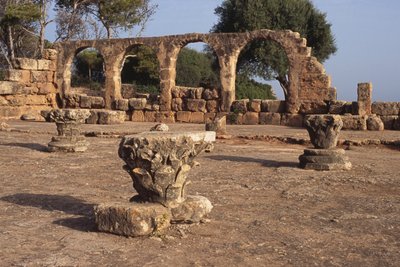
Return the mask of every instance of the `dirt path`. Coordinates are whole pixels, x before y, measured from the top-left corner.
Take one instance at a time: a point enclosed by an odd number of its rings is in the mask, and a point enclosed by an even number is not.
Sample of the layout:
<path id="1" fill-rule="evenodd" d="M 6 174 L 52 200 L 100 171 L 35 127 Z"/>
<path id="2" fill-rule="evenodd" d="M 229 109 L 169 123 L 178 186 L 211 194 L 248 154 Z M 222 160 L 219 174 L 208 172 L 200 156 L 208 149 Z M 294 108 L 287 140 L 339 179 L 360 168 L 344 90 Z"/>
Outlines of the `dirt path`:
<path id="1" fill-rule="evenodd" d="M 320 172 L 297 169 L 298 157 L 303 152 L 304 146 L 242 139 L 219 140 L 214 151 L 197 158 L 201 165 L 191 171 L 189 178 L 192 182 L 189 188 L 189 194 L 199 194 L 209 198 L 214 206 L 208 222 L 196 225 L 174 225 L 165 236 L 150 238 L 128 238 L 97 232 L 93 221 L 92 207 L 96 204 L 111 201 L 127 201 L 134 193 L 129 176 L 122 169 L 123 162 L 116 156 L 119 138 L 89 138 L 91 145 L 85 154 L 52 154 L 45 152 L 51 134 L 35 134 L 0 131 L 0 266 L 312 266 L 397 266 L 400 258 L 400 155 L 398 151 L 379 146 L 358 147 L 346 152 L 355 167 L 349 172 Z"/>

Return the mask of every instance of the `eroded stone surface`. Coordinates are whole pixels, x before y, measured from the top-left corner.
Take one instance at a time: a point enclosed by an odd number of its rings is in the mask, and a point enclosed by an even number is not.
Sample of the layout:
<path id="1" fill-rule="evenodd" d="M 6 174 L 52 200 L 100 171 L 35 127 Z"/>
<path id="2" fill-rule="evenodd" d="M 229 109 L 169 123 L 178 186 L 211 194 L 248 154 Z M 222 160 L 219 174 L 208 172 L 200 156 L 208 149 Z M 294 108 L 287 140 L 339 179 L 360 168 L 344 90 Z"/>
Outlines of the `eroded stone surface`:
<path id="1" fill-rule="evenodd" d="M 187 132 L 181 133 L 159 132 L 148 132 L 124 137 L 120 144 L 119 155 L 126 163 L 125 168 L 132 178 L 134 187 L 143 201 L 157 202 L 169 207 L 177 206 L 185 200 L 186 196 L 187 175 L 194 164 L 194 158 L 201 152 L 209 147 L 211 142 L 215 141 L 215 132 Z"/>
<path id="2" fill-rule="evenodd" d="M 171 208 L 171 212 L 172 216 L 171 222 L 176 223 L 184 222 L 185 223 L 195 223 L 200 222 L 202 218 L 206 215 L 210 213 L 213 207 L 210 201 L 206 198 L 202 196 L 187 196 L 186 200 L 181 204 L 177 207 Z"/>
<path id="3" fill-rule="evenodd" d="M 223 135 L 227 135 L 226 122 L 226 116 L 217 116 L 210 122 L 206 123 L 205 127 L 206 131 L 215 131 L 217 137 Z"/>
<path id="4" fill-rule="evenodd" d="M 99 231 L 107 232 L 131 237 L 146 236 L 153 234 L 160 234 L 170 226 L 171 214 L 167 208 L 157 203 L 126 203 L 112 203 L 100 204 L 94 208 L 95 220 Z"/>
<path id="5" fill-rule="evenodd" d="M 345 151 L 342 149 L 305 149 L 304 154 L 299 157 L 300 167 L 304 169 L 308 169 L 324 171 L 339 170 L 351 170 L 352 165 L 347 156 L 345 156 Z"/>
<path id="6" fill-rule="evenodd" d="M 310 137 L 311 142 L 315 148 L 327 149 L 331 148 L 336 147 L 340 131 L 343 125 L 343 123 L 340 116 L 334 115 L 310 115 L 305 118 L 305 125 Z"/>

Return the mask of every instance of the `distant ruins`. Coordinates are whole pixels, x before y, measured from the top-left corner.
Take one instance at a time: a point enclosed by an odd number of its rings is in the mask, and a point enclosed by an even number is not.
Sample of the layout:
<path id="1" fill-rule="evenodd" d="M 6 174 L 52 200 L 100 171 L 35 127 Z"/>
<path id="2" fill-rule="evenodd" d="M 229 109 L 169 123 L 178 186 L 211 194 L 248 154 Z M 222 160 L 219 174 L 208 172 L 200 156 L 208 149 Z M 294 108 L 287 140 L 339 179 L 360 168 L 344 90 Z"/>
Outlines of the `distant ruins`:
<path id="1" fill-rule="evenodd" d="M 22 58 L 17 59 L 18 69 L 8 70 L 4 81 L 0 81 L 0 118 L 19 118 L 27 114 L 39 120 L 41 110 L 49 110 L 53 108 L 75 108 L 90 109 L 91 115 L 85 123 L 98 123 L 105 124 L 122 122 L 128 120 L 139 122 L 162 122 L 167 123 L 180 122 L 203 123 L 212 121 L 216 116 L 227 115 L 227 122 L 234 124 L 270 124 L 303 127 L 304 116 L 308 114 L 335 114 L 342 115 L 343 129 L 366 130 L 400 129 L 399 111 L 400 103 L 394 102 L 372 102 L 371 97 L 372 87 L 371 83 L 358 84 L 358 98 L 357 102 L 336 101 L 336 89 L 331 87 L 331 79 L 325 72 L 324 67 L 311 54 L 311 48 L 307 47 L 306 40 L 297 33 L 290 31 L 257 30 L 252 32 L 238 33 L 187 34 L 159 37 L 74 41 L 55 44 L 55 50 L 46 50 L 44 58 L 39 60 Z M 290 84 L 286 100 L 235 100 L 236 63 L 241 50 L 249 43 L 258 40 L 270 40 L 278 43 L 285 50 L 290 66 L 288 76 Z M 176 71 L 176 60 L 181 49 L 188 44 L 203 41 L 213 49 L 219 59 L 221 88 L 217 89 L 180 87 L 175 85 Z M 121 67 L 126 54 L 135 45 L 145 45 L 154 50 L 160 64 L 160 91 L 159 96 L 141 94 L 125 99 L 121 87 Z M 92 47 L 98 50 L 104 58 L 105 74 L 105 97 L 84 95 L 76 92 L 71 87 L 71 70 L 74 58 L 81 50 Z"/>

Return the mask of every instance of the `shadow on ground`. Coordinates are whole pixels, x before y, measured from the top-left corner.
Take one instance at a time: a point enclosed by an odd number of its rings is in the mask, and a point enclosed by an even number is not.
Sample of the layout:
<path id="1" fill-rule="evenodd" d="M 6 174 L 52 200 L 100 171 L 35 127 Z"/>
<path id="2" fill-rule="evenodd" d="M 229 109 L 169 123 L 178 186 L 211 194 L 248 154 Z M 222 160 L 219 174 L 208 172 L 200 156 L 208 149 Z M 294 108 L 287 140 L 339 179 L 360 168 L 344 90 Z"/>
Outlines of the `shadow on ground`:
<path id="1" fill-rule="evenodd" d="M 234 156 L 220 155 L 217 155 L 213 156 L 207 156 L 205 157 L 213 160 L 224 161 L 243 162 L 247 162 L 258 163 L 265 167 L 285 167 L 298 168 L 299 163 L 297 162 L 292 162 L 280 161 L 270 160 L 255 158 L 248 157 Z"/>
<path id="2" fill-rule="evenodd" d="M 35 143 L 3 143 L 5 144 L 0 144 L 0 145 L 5 146 L 19 147 L 26 148 L 33 150 L 35 150 L 41 152 L 48 152 L 48 147 L 44 145 Z"/>
<path id="3" fill-rule="evenodd" d="M 53 223 L 81 231 L 96 231 L 96 226 L 94 220 L 93 208 L 95 204 L 87 203 L 83 200 L 74 197 L 63 195 L 32 194 L 24 193 L 1 197 L 0 200 L 22 206 L 28 206 L 42 209 L 48 211 L 61 211 L 67 214 L 74 215 L 78 215 L 79 217 L 68 218 L 56 220 Z"/>

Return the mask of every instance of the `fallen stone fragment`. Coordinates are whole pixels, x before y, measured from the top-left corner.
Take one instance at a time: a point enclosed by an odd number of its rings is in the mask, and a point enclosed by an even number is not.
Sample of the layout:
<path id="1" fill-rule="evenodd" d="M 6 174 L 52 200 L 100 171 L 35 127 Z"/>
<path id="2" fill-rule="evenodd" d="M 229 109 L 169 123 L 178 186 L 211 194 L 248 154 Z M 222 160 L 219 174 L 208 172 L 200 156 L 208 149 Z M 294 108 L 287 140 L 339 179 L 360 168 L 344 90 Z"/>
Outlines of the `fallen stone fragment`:
<path id="1" fill-rule="evenodd" d="M 165 123 L 161 123 L 157 124 L 149 130 L 152 131 L 167 132 L 169 131 L 169 129 L 168 125 L 164 124 Z"/>
<path id="2" fill-rule="evenodd" d="M 171 215 L 169 209 L 157 203 L 128 203 L 112 203 L 100 204 L 94 208 L 95 220 L 99 231 L 111 233 L 126 236 L 134 237 L 160 234 L 170 226 Z"/>

